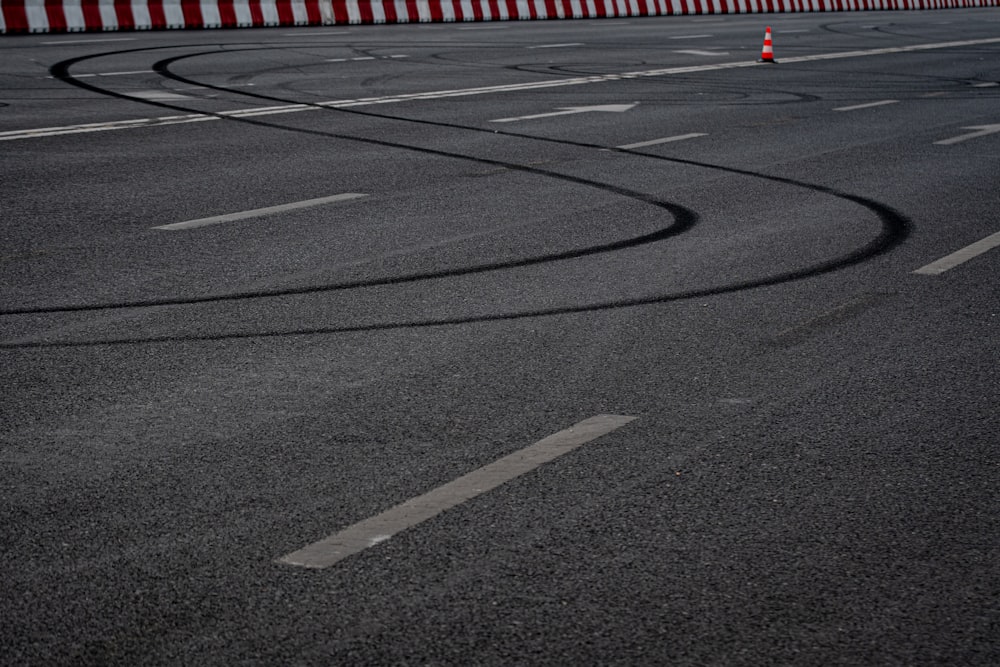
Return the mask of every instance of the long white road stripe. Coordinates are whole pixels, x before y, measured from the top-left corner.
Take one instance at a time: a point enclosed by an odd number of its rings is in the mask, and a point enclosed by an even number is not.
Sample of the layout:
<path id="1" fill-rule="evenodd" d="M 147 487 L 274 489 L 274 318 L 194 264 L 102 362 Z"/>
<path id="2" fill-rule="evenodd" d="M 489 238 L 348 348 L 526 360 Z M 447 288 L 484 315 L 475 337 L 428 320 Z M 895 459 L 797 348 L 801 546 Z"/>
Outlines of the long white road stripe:
<path id="1" fill-rule="evenodd" d="M 708 136 L 703 133 L 688 133 L 690 134 L 679 135 L 624 145 L 618 146 L 616 147 L 620 149 L 628 150 L 684 140 L 705 136 Z"/>
<path id="2" fill-rule="evenodd" d="M 914 271 L 915 274 L 930 275 L 938 275 L 953 268 L 994 248 L 1000 246 L 1000 231 L 989 236 Z"/>
<path id="3" fill-rule="evenodd" d="M 400 532 L 434 517 L 444 511 L 487 492 L 554 459 L 633 421 L 636 417 L 613 415 L 597 415 L 576 424 L 570 428 L 551 435 L 526 448 L 522 449 L 422 495 L 406 501 L 380 514 L 355 524 L 337 533 L 280 558 L 280 563 L 317 569 L 329 567 L 343 559 L 384 541 Z"/>
<path id="4" fill-rule="evenodd" d="M 884 100 L 880 101 L 836 108 L 832 109 L 835 111 L 850 111 L 882 106 L 898 103 L 898 100 Z"/>
<path id="5" fill-rule="evenodd" d="M 762 66 L 754 60 L 699 65 L 540 81 L 531 83 L 503 85 L 345 100 L 337 100 L 308 105 L 296 104 L 255 109 L 251 108 L 220 112 L 215 115 L 197 113 L 184 116 L 136 119 L 132 120 L 0 132 L 0 141 L 4 141 L 110 130 L 128 129 L 158 125 L 217 120 L 221 117 L 249 117 L 317 110 L 321 108 L 341 108 L 437 99 L 590 84 L 633 79 Z M 1000 43 L 1000 37 L 983 39 L 923 44 L 906 46 L 781 58 L 781 63 L 796 63 L 893 54 Z"/>
<path id="6" fill-rule="evenodd" d="M 344 193 L 336 195 L 241 212 L 175 223 L 154 227 L 155 229 L 175 231 L 201 227 L 252 218 L 261 217 L 293 210 L 318 206 L 336 202 L 346 201 L 366 197 L 366 194 L 354 193 Z"/>

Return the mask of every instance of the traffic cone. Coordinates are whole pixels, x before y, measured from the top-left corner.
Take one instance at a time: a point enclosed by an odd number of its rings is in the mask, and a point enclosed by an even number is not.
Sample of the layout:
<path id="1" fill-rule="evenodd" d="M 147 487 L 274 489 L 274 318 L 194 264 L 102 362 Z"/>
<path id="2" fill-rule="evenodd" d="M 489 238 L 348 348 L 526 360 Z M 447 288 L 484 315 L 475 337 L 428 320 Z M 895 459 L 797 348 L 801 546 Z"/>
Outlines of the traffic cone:
<path id="1" fill-rule="evenodd" d="M 769 25 L 766 30 L 762 52 L 761 56 L 758 62 L 763 63 L 775 63 L 773 53 L 771 32 L 771 28 Z"/>

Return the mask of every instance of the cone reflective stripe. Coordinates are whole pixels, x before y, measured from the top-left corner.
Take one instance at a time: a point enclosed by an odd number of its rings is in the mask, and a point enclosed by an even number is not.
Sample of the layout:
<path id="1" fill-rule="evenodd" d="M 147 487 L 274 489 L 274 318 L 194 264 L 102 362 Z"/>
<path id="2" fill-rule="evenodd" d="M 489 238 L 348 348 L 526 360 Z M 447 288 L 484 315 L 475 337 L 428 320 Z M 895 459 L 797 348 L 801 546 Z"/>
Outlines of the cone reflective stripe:
<path id="1" fill-rule="evenodd" d="M 762 52 L 761 57 L 758 62 L 767 63 L 774 63 L 775 61 L 773 55 L 772 39 L 771 34 L 771 28 L 769 25 L 766 30 Z"/>

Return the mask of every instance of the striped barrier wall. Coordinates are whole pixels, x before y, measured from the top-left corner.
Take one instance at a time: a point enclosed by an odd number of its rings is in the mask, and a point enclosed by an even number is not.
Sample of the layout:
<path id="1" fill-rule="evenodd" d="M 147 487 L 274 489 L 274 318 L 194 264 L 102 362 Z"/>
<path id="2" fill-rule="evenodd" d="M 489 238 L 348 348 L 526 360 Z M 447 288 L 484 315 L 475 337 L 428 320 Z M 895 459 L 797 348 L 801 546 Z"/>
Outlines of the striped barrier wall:
<path id="1" fill-rule="evenodd" d="M 1000 0 L 0 0 L 0 33 L 60 32 L 313 25 L 590 18 L 701 14 L 858 11 L 865 10 L 915 10 L 984 7 L 1000 7 Z"/>

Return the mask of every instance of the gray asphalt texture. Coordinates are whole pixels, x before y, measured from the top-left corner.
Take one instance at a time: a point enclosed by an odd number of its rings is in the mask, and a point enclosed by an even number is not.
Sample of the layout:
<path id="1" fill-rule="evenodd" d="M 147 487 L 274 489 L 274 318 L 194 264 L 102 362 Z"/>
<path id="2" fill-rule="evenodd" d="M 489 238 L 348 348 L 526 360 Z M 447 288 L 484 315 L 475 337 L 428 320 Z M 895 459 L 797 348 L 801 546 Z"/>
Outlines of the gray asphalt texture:
<path id="1" fill-rule="evenodd" d="M 946 146 L 934 143 L 999 121 L 1000 43 L 791 63 L 798 56 L 999 37 L 1000 9 L 112 34 L 8 37 L 0 41 L 0 132 L 461 89 L 757 59 L 768 24 L 778 64 L 122 130 L 0 141 L 0 641 L 1 664 L 367 664 L 994 665 L 1000 663 L 1000 417 L 1000 249 L 934 277 L 912 271 L 1000 230 L 1000 132 Z M 630 424 L 327 569 L 309 570 L 276 562 L 283 556 L 600 413 L 635 416 Z M 365 193 L 362 199 L 185 231 L 156 230 L 161 225 L 345 193 Z M 604 104 L 637 104 L 625 113 L 592 112 L 499 124 L 492 120 Z M 706 136 L 625 151 L 618 146 L 691 133 Z M 895 103 L 847 112 L 834 109 L 885 100 Z M 145 101 L 149 90 L 180 96 Z"/>

